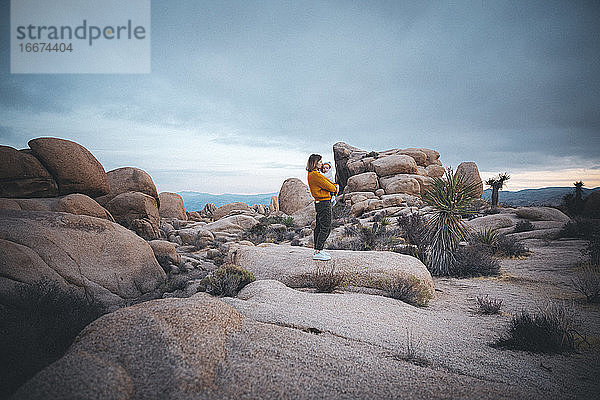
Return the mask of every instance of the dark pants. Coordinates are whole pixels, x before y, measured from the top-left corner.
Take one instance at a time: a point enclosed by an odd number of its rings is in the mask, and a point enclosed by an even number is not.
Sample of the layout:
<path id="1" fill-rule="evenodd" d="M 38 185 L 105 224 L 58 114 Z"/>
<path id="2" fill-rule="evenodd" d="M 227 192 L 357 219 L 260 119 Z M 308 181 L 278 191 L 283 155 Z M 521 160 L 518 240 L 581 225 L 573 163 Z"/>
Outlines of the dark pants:
<path id="1" fill-rule="evenodd" d="M 331 230 L 331 226 L 332 212 L 331 202 L 326 200 L 315 203 L 316 215 L 316 223 L 314 231 L 314 249 L 319 250 L 323 250 L 325 242 L 329 235 Z"/>

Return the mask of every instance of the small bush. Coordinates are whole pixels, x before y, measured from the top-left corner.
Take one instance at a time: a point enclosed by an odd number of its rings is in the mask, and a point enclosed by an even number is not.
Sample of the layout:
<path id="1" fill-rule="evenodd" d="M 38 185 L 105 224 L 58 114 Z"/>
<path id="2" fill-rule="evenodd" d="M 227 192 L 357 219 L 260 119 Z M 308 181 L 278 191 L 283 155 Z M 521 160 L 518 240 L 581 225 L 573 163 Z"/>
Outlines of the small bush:
<path id="1" fill-rule="evenodd" d="M 494 345 L 496 347 L 509 349 L 543 353 L 553 353 L 572 352 L 576 351 L 578 347 L 578 343 L 575 338 L 576 332 L 573 328 L 567 310 L 564 305 L 550 303 L 544 308 L 533 314 L 524 310 L 512 318 L 506 333 L 500 337 Z"/>
<path id="2" fill-rule="evenodd" d="M 499 233 L 496 240 L 496 244 L 492 246 L 494 254 L 510 258 L 523 256 L 528 253 L 528 249 L 525 248 L 523 244 L 515 239 Z"/>
<path id="3" fill-rule="evenodd" d="M 365 157 L 378 157 L 379 153 L 375 151 L 370 151 L 372 152 L 367 153 Z"/>
<path id="4" fill-rule="evenodd" d="M 600 302 L 600 273 L 598 265 L 584 264 L 577 277 L 572 279 L 573 288 L 585 296 L 588 303 L 596 303 Z"/>
<path id="5" fill-rule="evenodd" d="M 524 221 L 519 221 L 516 225 L 513 232 L 516 233 L 531 231 L 535 229 L 532 223 L 528 220 L 522 220 Z"/>
<path id="6" fill-rule="evenodd" d="M 0 396 L 10 394 L 36 373 L 62 356 L 83 328 L 106 312 L 102 305 L 73 291 L 63 289 L 53 281 L 41 281 L 35 284 L 22 286 L 13 298 L 14 304 L 0 304 L 0 383 Z"/>
<path id="7" fill-rule="evenodd" d="M 485 296 L 479 296 L 476 298 L 477 306 L 478 306 L 477 311 L 478 313 L 488 315 L 499 314 L 502 306 L 503 301 L 500 299 L 492 299 L 487 295 Z"/>
<path id="8" fill-rule="evenodd" d="M 492 254 L 490 247 L 480 244 L 461 246 L 455 252 L 455 261 L 450 270 L 450 276 L 461 278 L 468 277 L 487 276 L 498 275 L 500 268 L 500 262 Z"/>
<path id="9" fill-rule="evenodd" d="M 584 256 L 588 257 L 590 263 L 597 266 L 600 265 L 600 234 L 595 234 L 590 237 L 588 244 L 583 252 Z"/>
<path id="10" fill-rule="evenodd" d="M 408 278 L 397 278 L 386 282 L 383 286 L 385 296 L 400 300 L 404 302 L 415 306 L 422 307 L 427 306 L 429 301 L 432 297 L 428 288 L 420 280 L 413 276 L 409 276 Z"/>
<path id="11" fill-rule="evenodd" d="M 302 245 L 299 239 L 297 238 L 295 238 L 291 240 L 290 245 L 293 246 L 300 246 Z"/>
<path id="12" fill-rule="evenodd" d="M 233 297 L 237 295 L 241 289 L 255 280 L 254 274 L 234 264 L 224 264 L 208 276 L 201 280 L 198 291 L 204 291 L 209 293 L 212 295 L 222 297 Z"/>
<path id="13" fill-rule="evenodd" d="M 597 221 L 591 219 L 581 218 L 577 217 L 577 218 L 571 220 L 565 224 L 560 233 L 560 237 L 571 238 L 578 238 L 586 240 L 590 240 L 594 236 L 600 234 L 600 227 Z"/>
<path id="14" fill-rule="evenodd" d="M 297 286 L 304 287 L 314 288 L 317 293 L 331 293 L 342 286 L 346 283 L 347 277 L 345 273 L 339 271 L 337 267 L 337 263 L 334 261 L 326 264 L 322 263 L 315 263 L 315 268 L 312 272 L 299 276 L 298 279 Z"/>

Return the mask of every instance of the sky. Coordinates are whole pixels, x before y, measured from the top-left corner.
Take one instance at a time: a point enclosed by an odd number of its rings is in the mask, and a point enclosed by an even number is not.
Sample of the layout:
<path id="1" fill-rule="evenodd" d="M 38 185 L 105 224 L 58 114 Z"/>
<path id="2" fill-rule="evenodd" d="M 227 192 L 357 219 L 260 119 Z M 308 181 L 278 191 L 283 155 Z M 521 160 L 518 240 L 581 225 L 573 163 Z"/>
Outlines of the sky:
<path id="1" fill-rule="evenodd" d="M 151 74 L 10 74 L 10 1 L 0 0 L 0 144 L 25 149 L 30 138 L 52 136 L 76 141 L 90 150 L 107 170 L 133 165 L 150 173 L 159 191 L 196 191 L 214 193 L 268 193 L 278 191 L 285 178 L 296 177 L 306 181 L 305 163 L 311 152 L 333 161 L 332 145 L 339 140 L 368 151 L 422 146 L 440 151 L 442 164 L 455 167 L 462 161 L 476 161 L 483 179 L 503 171 L 511 174 L 506 190 L 567 185 L 582 179 L 587 187 L 600 187 L 600 2 L 594 1 L 298 1 L 151 1 Z"/>

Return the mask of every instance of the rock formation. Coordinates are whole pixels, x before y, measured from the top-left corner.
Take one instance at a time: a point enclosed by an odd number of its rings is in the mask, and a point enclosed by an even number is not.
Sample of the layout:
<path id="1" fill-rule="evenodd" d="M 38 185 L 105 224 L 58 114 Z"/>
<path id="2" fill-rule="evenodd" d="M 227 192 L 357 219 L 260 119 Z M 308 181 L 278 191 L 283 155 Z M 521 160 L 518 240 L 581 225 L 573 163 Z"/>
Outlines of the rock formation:
<path id="1" fill-rule="evenodd" d="M 304 208 L 308 205 L 313 203 L 314 200 L 307 185 L 303 183 L 300 179 L 294 178 L 288 178 L 283 183 L 279 192 L 278 201 L 279 204 L 278 209 L 284 213 L 290 215 Z"/>
<path id="2" fill-rule="evenodd" d="M 106 306 L 120 304 L 126 299 L 136 298 L 155 289 L 165 281 L 165 274 L 155 258 L 151 248 L 143 239 L 121 226 L 112 222 L 88 216 L 54 212 L 0 210 L 0 269 L 2 298 L 10 298 L 20 285 L 33 284 L 43 279 L 52 280 L 64 287 L 68 287 L 91 296 Z"/>
<path id="3" fill-rule="evenodd" d="M 159 210 L 159 214 L 161 218 L 175 218 L 181 220 L 187 220 L 187 215 L 185 209 L 184 203 L 182 198 L 179 194 L 175 193 L 167 192 L 161 192 L 159 195 L 160 203 Z"/>

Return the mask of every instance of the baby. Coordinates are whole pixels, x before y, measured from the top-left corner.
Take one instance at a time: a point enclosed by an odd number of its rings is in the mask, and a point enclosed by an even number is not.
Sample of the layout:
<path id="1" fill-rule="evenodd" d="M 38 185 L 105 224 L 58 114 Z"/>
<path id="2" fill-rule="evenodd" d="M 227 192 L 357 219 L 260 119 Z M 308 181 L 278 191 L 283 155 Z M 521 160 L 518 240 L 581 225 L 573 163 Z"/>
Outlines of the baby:
<path id="1" fill-rule="evenodd" d="M 330 181 L 335 184 L 333 175 L 332 170 L 332 166 L 330 162 L 324 162 L 320 171 L 322 175 L 323 175 Z M 335 205 L 336 203 L 335 195 L 332 194 L 332 198 L 331 199 L 332 205 Z"/>

